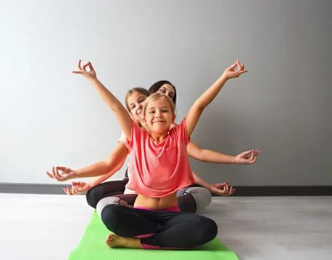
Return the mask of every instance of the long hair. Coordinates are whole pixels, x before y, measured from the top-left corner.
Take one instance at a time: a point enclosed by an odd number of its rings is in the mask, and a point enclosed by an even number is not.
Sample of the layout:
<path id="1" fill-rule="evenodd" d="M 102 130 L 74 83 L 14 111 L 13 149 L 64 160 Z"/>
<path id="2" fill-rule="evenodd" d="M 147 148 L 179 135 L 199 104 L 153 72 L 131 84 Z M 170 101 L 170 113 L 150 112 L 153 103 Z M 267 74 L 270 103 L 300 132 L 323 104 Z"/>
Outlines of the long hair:
<path id="1" fill-rule="evenodd" d="M 170 82 L 166 80 L 161 80 L 156 82 L 149 88 L 149 92 L 152 94 L 157 92 L 161 87 L 162 86 L 165 84 L 167 84 L 171 85 L 174 89 L 175 93 L 174 94 L 174 98 L 173 96 L 172 100 L 174 104 L 175 105 L 176 105 L 176 101 L 177 93 L 176 87 Z"/>
<path id="2" fill-rule="evenodd" d="M 148 96 L 146 97 L 150 96 L 150 92 L 146 89 L 141 87 L 136 87 L 131 89 L 127 92 L 127 93 L 125 97 L 125 104 L 128 111 L 129 112 L 131 112 L 131 110 L 128 104 L 128 99 L 129 97 L 132 93 L 137 92 L 141 94 Z"/>

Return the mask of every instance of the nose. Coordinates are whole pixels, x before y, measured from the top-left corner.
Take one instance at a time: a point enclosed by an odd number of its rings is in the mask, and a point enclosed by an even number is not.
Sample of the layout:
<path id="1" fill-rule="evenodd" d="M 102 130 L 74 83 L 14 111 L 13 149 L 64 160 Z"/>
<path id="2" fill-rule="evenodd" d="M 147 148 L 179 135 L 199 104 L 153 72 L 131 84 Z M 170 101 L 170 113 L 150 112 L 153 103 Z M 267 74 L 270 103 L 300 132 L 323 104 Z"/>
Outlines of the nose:
<path id="1" fill-rule="evenodd" d="M 140 104 L 139 104 L 136 110 L 136 114 L 139 115 L 142 111 L 143 106 Z"/>

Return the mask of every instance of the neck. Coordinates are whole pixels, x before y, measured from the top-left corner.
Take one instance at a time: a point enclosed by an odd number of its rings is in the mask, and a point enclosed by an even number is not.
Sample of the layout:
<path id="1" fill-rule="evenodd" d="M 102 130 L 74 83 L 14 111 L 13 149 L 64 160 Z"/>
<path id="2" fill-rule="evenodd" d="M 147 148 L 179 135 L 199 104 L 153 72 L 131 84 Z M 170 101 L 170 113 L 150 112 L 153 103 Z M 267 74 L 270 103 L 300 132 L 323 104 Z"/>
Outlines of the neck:
<path id="1" fill-rule="evenodd" d="M 143 129 L 147 131 L 149 130 L 147 128 L 144 121 L 142 120 L 138 120 L 140 121 L 137 121 L 138 126 Z"/>
<path id="2" fill-rule="evenodd" d="M 164 141 L 168 135 L 168 132 L 167 132 L 163 134 L 159 134 L 153 133 L 150 132 L 150 135 L 156 143 L 160 143 Z"/>

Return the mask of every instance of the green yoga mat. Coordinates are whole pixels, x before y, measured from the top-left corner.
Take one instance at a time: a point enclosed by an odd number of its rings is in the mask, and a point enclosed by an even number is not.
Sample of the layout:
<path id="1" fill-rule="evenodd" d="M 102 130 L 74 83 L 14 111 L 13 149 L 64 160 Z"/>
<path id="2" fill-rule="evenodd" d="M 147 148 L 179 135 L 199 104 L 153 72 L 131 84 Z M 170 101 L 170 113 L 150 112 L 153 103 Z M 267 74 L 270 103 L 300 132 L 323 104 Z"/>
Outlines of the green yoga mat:
<path id="1" fill-rule="evenodd" d="M 185 260 L 189 259 L 192 260 L 200 260 L 204 259 L 213 260 L 239 260 L 233 251 L 227 249 L 217 238 L 195 250 L 161 250 L 139 249 L 115 248 L 108 248 L 105 242 L 106 238 L 110 233 L 104 225 L 95 211 L 92 218 L 85 231 L 85 233 L 77 248 L 72 251 L 69 257 L 69 260 L 105 260 L 109 259 L 120 260 Z"/>

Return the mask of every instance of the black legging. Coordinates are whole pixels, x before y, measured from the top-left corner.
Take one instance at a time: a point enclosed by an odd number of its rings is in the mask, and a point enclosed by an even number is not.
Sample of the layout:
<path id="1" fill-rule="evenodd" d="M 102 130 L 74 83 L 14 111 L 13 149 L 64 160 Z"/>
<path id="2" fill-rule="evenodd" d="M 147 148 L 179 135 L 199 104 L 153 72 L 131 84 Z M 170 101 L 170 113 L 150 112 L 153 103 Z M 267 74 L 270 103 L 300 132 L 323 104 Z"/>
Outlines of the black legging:
<path id="1" fill-rule="evenodd" d="M 125 179 L 121 180 L 104 182 L 92 188 L 86 193 L 87 204 L 94 208 L 96 208 L 97 203 L 102 199 L 106 197 L 118 195 L 123 195 L 125 188 L 126 183 L 127 185 L 128 179 Z M 128 204 L 133 205 L 134 202 L 136 198 L 136 194 L 133 199 L 133 196 L 128 196 L 124 199 Z M 130 195 L 132 194 L 127 194 Z"/>
<path id="2" fill-rule="evenodd" d="M 217 236 L 218 228 L 216 224 L 212 219 L 193 213 L 171 212 L 170 211 L 154 210 L 137 209 L 121 205 L 110 204 L 106 206 L 102 212 L 101 217 L 106 227 L 117 235 L 125 237 L 134 237 L 147 235 L 151 235 L 145 238 L 141 238 L 141 242 L 142 248 L 190 248 L 202 245 L 210 241 Z"/>
<path id="3" fill-rule="evenodd" d="M 87 203 L 92 207 L 96 208 L 97 203 L 102 199 L 106 197 L 112 196 L 120 198 L 122 200 L 126 201 L 129 205 L 133 206 L 137 195 L 133 194 L 123 194 L 126 185 L 129 179 L 124 179 L 122 180 L 105 182 L 98 185 L 90 189 L 86 194 Z M 178 202 L 181 212 L 196 212 L 196 204 L 193 196 L 189 193 L 190 194 L 185 194 L 179 197 L 178 198 Z"/>

